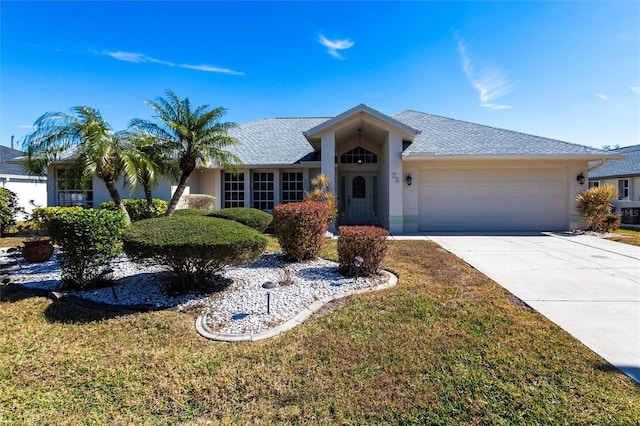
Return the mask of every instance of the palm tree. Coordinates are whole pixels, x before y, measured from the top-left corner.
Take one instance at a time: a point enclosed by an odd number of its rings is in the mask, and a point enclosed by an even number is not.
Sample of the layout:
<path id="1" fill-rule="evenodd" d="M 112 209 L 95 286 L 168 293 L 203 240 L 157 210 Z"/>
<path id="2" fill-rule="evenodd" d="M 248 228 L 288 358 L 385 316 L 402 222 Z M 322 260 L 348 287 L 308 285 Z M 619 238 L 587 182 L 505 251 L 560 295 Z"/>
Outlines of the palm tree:
<path id="1" fill-rule="evenodd" d="M 123 165 L 127 183 L 133 190 L 138 187 L 142 187 L 145 195 L 147 215 L 149 217 L 153 217 L 153 202 L 152 189 L 164 176 L 173 180 L 178 178 L 179 172 L 176 162 L 170 158 L 153 136 L 146 132 L 141 131 L 137 132 L 122 132 L 122 138 L 127 142 L 123 151 Z"/>
<path id="2" fill-rule="evenodd" d="M 145 102 L 155 111 L 155 121 L 136 119 L 132 120 L 131 127 L 152 134 L 167 153 L 175 155 L 180 172 L 179 182 L 168 207 L 167 216 L 173 215 L 177 204 L 185 190 L 190 174 L 200 165 L 205 165 L 212 161 L 216 162 L 226 169 L 235 171 L 235 165 L 240 164 L 241 160 L 236 155 L 224 149 L 238 144 L 237 140 L 227 135 L 227 131 L 236 124 L 228 122 L 220 122 L 221 117 L 226 113 L 226 109 L 222 107 L 210 109 L 208 105 L 203 105 L 193 109 L 188 98 L 180 99 L 173 91 L 166 91 L 166 97 L 159 97 L 154 101 Z"/>
<path id="3" fill-rule="evenodd" d="M 102 117 L 99 111 L 87 106 L 77 106 L 70 109 L 74 115 L 58 112 L 48 112 L 38 118 L 34 124 L 35 130 L 25 138 L 23 144 L 26 148 L 27 153 L 25 166 L 30 173 L 42 176 L 46 175 L 49 165 L 54 161 L 65 151 L 71 161 L 70 168 L 79 172 L 85 182 L 96 176 L 103 181 L 114 203 L 125 215 L 126 220 L 131 221 L 115 184 L 122 171 L 118 136 L 112 131 L 110 126 Z"/>

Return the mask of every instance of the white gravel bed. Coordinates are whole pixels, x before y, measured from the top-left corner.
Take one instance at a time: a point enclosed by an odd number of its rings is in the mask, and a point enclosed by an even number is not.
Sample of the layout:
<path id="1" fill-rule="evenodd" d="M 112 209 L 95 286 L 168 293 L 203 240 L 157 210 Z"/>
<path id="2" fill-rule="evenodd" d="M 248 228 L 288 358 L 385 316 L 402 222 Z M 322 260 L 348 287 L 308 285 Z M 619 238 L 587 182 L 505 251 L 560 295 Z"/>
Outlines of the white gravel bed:
<path id="1" fill-rule="evenodd" d="M 203 309 L 206 314 L 207 324 L 212 331 L 233 334 L 258 333 L 293 318 L 307 306 L 317 300 L 342 293 L 347 294 L 357 289 L 376 287 L 382 278 L 362 278 L 344 277 L 338 271 L 338 263 L 322 259 L 299 263 L 289 263 L 282 261 L 280 253 L 263 254 L 256 262 L 250 265 L 226 268 L 220 275 L 230 280 L 231 284 L 225 290 L 208 294 L 195 293 L 176 295 L 169 294 L 165 289 L 167 274 L 157 267 L 141 266 L 122 256 L 111 262 L 114 272 L 114 287 L 66 293 L 74 296 L 95 302 L 123 306 L 143 306 L 156 308 Z M 54 256 L 49 262 L 30 264 L 21 258 L 19 264 L 3 270 L 3 274 L 10 276 L 11 282 L 30 288 L 52 291 L 62 291 L 59 266 Z M 270 294 L 270 313 L 267 315 L 267 291 L 262 288 L 262 284 L 269 280 L 277 284 Z M 0 265 L 11 261 L 4 250 L 0 250 Z M 290 283 L 283 282 L 288 275 Z"/>

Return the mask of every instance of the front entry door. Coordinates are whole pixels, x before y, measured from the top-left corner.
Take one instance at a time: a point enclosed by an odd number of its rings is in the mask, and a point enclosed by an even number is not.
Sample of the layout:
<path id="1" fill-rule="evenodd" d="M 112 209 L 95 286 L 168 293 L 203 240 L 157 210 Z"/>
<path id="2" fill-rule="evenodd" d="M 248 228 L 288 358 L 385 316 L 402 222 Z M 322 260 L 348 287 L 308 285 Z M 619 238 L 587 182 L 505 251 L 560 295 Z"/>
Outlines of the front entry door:
<path id="1" fill-rule="evenodd" d="M 362 173 L 347 173 L 344 180 L 346 200 L 345 201 L 345 220 L 348 225 L 368 225 L 376 222 L 376 214 L 374 206 L 374 197 L 377 201 L 373 191 L 377 191 L 377 177 L 376 173 L 364 172 Z"/>

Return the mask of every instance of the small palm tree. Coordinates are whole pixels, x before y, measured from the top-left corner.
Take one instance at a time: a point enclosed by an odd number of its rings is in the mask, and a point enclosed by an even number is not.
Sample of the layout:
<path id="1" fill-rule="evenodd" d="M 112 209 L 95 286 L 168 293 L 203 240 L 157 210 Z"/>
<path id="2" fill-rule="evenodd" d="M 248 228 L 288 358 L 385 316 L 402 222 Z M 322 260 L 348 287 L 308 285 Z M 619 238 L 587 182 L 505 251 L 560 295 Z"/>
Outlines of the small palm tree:
<path id="1" fill-rule="evenodd" d="M 164 151 L 170 155 L 175 155 L 180 173 L 177 187 L 169 204 L 166 215 L 171 216 L 174 212 L 178 202 L 182 196 L 187 185 L 190 174 L 200 165 L 205 165 L 212 161 L 216 162 L 226 169 L 236 171 L 235 166 L 241 163 L 240 158 L 225 149 L 237 145 L 238 141 L 227 134 L 229 128 L 236 127 L 234 123 L 220 121 L 221 117 L 226 113 L 226 109 L 221 107 L 210 109 L 208 105 L 203 105 L 194 109 L 188 98 L 180 99 L 174 92 L 166 91 L 166 97 L 160 97 L 153 101 L 146 102 L 155 112 L 155 121 L 136 119 L 132 120 L 131 127 L 135 129 L 144 131 L 154 136 Z"/>
<path id="2" fill-rule="evenodd" d="M 59 112 L 48 112 L 38 118 L 34 124 L 35 130 L 25 138 L 23 144 L 26 148 L 27 156 L 25 167 L 30 173 L 42 176 L 46 175 L 49 165 L 65 151 L 69 156 L 71 161 L 70 168 L 78 171 L 85 181 L 89 180 L 95 176 L 103 181 L 115 205 L 120 210 L 125 214 L 126 220 L 130 222 L 129 216 L 116 186 L 116 182 L 122 170 L 121 165 L 119 138 L 111 129 L 110 125 L 104 120 L 98 110 L 85 106 L 77 106 L 70 109 L 74 115 Z"/>
<path id="3" fill-rule="evenodd" d="M 147 216 L 152 217 L 154 213 L 153 204 L 152 188 L 164 177 L 175 181 L 179 175 L 179 170 L 175 161 L 170 158 L 153 136 L 148 133 L 140 131 L 141 132 L 122 132 L 122 138 L 126 141 L 122 157 L 124 172 L 127 184 L 133 189 L 142 187 L 145 195 Z"/>

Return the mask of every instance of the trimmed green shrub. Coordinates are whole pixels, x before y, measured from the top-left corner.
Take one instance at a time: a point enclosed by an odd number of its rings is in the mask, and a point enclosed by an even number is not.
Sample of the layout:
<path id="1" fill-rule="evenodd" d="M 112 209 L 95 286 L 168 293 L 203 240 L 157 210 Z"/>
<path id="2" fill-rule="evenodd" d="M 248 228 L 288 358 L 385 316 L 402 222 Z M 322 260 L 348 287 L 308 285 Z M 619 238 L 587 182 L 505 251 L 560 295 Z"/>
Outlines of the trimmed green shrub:
<path id="1" fill-rule="evenodd" d="M 259 209 L 238 207 L 236 208 L 229 208 L 223 209 L 210 213 L 209 216 L 218 217 L 235 221 L 255 229 L 261 233 L 265 231 L 273 219 L 272 215 Z"/>
<path id="2" fill-rule="evenodd" d="M 62 269 L 62 279 L 68 289 L 86 289 L 102 285 L 104 275 L 109 268 L 109 262 L 121 252 L 121 235 L 127 225 L 124 213 L 117 211 L 90 209 L 75 209 L 65 208 L 53 213 L 50 217 L 48 223 L 48 232 L 53 242 L 61 247 L 61 251 L 57 256 Z"/>
<path id="3" fill-rule="evenodd" d="M 273 218 L 275 234 L 284 253 L 284 258 L 289 261 L 300 261 L 314 258 L 318 256 L 323 246 L 331 212 L 330 207 L 326 202 L 318 201 L 304 201 L 297 203 L 282 204 L 275 207 Z"/>
<path id="4" fill-rule="evenodd" d="M 207 210 L 197 209 L 179 209 L 174 212 L 174 216 L 206 216 L 210 214 L 211 213 Z"/>
<path id="5" fill-rule="evenodd" d="M 253 263 L 263 252 L 267 243 L 266 239 L 253 229 L 233 221 L 191 214 L 155 218 L 133 223 L 123 236 L 124 250 L 131 259 L 138 262 L 155 264 L 164 267 L 175 274 L 174 288 L 180 290 L 191 289 L 205 286 L 211 283 L 215 274 L 228 265 Z"/>
<path id="6" fill-rule="evenodd" d="M 55 206 L 53 207 L 40 207 L 33 209 L 31 217 L 31 221 L 33 224 L 33 228 L 45 232 L 48 230 L 50 218 L 55 214 L 62 212 L 73 212 L 77 213 L 86 209 L 80 206 L 71 206 L 65 207 Z"/>
<path id="7" fill-rule="evenodd" d="M 131 221 L 133 222 L 149 218 L 147 208 L 147 204 L 145 199 L 122 199 L 123 203 L 129 214 Z M 164 215 L 166 213 L 168 205 L 165 200 L 157 199 L 152 199 L 152 205 L 153 217 Z M 113 201 L 100 203 L 99 209 L 118 210 Z"/>
<path id="8" fill-rule="evenodd" d="M 590 188 L 584 191 L 576 197 L 577 205 L 577 210 L 586 218 L 587 230 L 599 232 L 610 232 L 616 230 L 620 225 L 620 217 L 612 211 L 613 207 L 612 200 L 616 197 L 617 191 L 612 185 L 602 185 L 604 186 Z"/>
<path id="9" fill-rule="evenodd" d="M 352 276 L 356 275 L 356 269 L 354 263 L 354 258 L 359 255 L 364 261 L 360 267 L 358 273 L 361 276 L 368 276 L 376 274 L 380 270 L 387 251 L 387 239 L 389 232 L 385 229 L 373 226 L 339 226 L 338 250 L 339 264 L 340 272 L 345 275 Z"/>
<path id="10" fill-rule="evenodd" d="M 15 218 L 16 214 L 20 209 L 17 204 L 18 200 L 17 195 L 13 192 L 5 188 L 0 188 L 0 236 L 4 236 L 6 228 L 15 224 Z"/>

